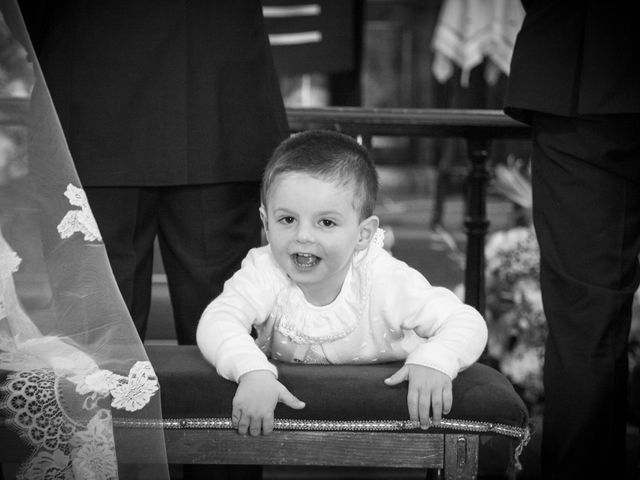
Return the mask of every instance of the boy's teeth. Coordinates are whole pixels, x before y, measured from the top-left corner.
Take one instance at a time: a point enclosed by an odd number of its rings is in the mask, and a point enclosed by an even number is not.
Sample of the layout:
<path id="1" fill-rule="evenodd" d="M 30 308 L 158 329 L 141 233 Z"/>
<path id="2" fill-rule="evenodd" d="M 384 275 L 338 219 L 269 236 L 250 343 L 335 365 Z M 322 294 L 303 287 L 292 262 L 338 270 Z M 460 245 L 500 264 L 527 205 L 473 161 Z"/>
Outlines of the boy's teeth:
<path id="1" fill-rule="evenodd" d="M 316 260 L 317 258 L 315 255 L 303 253 L 300 253 L 295 255 L 296 261 L 298 264 L 303 265 L 309 265 L 313 264 Z"/>

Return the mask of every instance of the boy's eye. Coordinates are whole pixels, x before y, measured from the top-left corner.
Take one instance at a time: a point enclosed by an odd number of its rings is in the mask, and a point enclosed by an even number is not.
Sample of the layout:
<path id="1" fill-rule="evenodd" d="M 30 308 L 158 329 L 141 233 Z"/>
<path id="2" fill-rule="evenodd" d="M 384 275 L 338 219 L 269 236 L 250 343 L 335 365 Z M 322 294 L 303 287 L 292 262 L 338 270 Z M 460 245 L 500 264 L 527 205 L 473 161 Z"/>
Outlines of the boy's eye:
<path id="1" fill-rule="evenodd" d="M 291 224 L 296 220 L 291 216 L 286 216 L 281 218 L 280 218 L 279 222 L 286 224 Z"/>
<path id="2" fill-rule="evenodd" d="M 320 224 L 324 227 L 331 227 L 337 225 L 332 220 L 326 219 L 322 219 L 320 222 Z"/>

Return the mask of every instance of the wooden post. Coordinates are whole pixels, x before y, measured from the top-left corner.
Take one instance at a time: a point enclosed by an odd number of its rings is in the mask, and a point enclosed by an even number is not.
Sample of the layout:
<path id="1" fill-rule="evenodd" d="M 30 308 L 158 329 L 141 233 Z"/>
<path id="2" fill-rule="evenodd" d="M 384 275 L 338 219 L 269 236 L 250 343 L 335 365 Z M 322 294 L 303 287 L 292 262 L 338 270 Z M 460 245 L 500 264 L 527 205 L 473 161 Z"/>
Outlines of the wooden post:
<path id="1" fill-rule="evenodd" d="M 489 223 L 486 213 L 486 190 L 489 174 L 486 165 L 489 153 L 489 139 L 472 137 L 466 139 L 471 167 L 467 179 L 467 204 L 465 226 L 467 236 L 465 282 L 465 302 L 474 307 L 483 315 L 485 310 L 485 255 L 484 251 L 486 234 L 488 230 Z"/>

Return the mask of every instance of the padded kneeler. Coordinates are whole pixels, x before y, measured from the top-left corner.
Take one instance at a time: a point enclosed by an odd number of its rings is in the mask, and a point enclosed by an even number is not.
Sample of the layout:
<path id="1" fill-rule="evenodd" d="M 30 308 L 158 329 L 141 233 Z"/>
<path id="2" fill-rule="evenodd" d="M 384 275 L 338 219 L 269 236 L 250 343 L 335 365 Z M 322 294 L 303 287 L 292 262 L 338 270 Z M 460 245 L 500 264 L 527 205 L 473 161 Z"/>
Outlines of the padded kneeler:
<path id="1" fill-rule="evenodd" d="M 409 422 L 406 399 L 407 382 L 391 388 L 382 382 L 401 367 L 401 363 L 365 365 L 324 365 L 290 364 L 274 362 L 279 372 L 279 380 L 298 398 L 307 403 L 303 410 L 293 410 L 279 403 L 275 412 L 276 430 L 345 431 L 388 431 L 421 432 L 413 422 Z M 479 433 L 479 475 L 504 473 L 518 464 L 518 456 L 530 437 L 527 408 L 505 376 L 488 366 L 477 363 L 458 375 L 453 384 L 453 407 L 440 426 L 428 428 L 427 433 L 450 433 L 454 431 Z M 148 356 L 159 378 L 162 406 L 165 428 L 189 430 L 198 429 L 229 429 L 232 400 L 236 390 L 236 384 L 219 377 L 212 366 L 205 360 L 195 346 L 146 346 Z M 124 424 L 136 420 L 120 418 Z M 236 434 L 242 440 L 250 439 Z"/>

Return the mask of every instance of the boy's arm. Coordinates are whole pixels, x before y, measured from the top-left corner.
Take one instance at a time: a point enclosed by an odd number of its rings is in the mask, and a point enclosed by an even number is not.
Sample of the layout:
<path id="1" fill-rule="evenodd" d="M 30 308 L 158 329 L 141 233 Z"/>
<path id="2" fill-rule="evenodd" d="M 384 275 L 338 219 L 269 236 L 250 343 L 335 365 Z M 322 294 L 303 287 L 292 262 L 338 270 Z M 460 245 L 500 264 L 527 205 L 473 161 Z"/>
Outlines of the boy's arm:
<path id="1" fill-rule="evenodd" d="M 479 358 L 485 347 L 488 335 L 486 323 L 477 310 L 465 304 L 452 292 L 445 288 L 432 286 L 419 272 L 406 266 L 402 268 L 396 268 L 385 283 L 387 297 L 385 317 L 398 328 L 414 331 L 418 336 L 428 340 L 420 342 L 408 355 L 406 364 L 422 365 L 443 372 L 452 380 L 457 376 L 458 372 L 468 367 Z"/>
<path id="2" fill-rule="evenodd" d="M 242 434 L 250 433 L 251 435 L 268 434 L 273 430 L 274 412 L 277 403 L 281 402 L 292 408 L 299 409 L 304 407 L 304 403 L 292 395 L 277 379 L 277 371 L 257 345 L 251 335 L 251 327 L 266 321 L 272 309 L 282 279 L 266 250 L 262 248 L 252 250 L 243 261 L 241 269 L 225 283 L 223 292 L 204 311 L 197 330 L 197 343 L 204 356 L 216 367 L 218 374 L 225 378 L 239 383 L 232 404 L 232 425 Z"/>
<path id="3" fill-rule="evenodd" d="M 270 266 L 266 251 L 262 248 L 251 250 L 234 276 L 225 283 L 223 292 L 207 306 L 200 320 L 197 331 L 197 344 L 204 357 L 216 367 L 218 374 L 227 379 L 238 382 L 239 378 L 247 372 L 257 370 L 268 370 L 277 377 L 277 370 L 268 360 L 266 356 L 259 348 L 250 334 L 252 326 L 263 322 L 267 319 L 275 300 L 276 289 L 279 282 L 276 273 Z"/>

